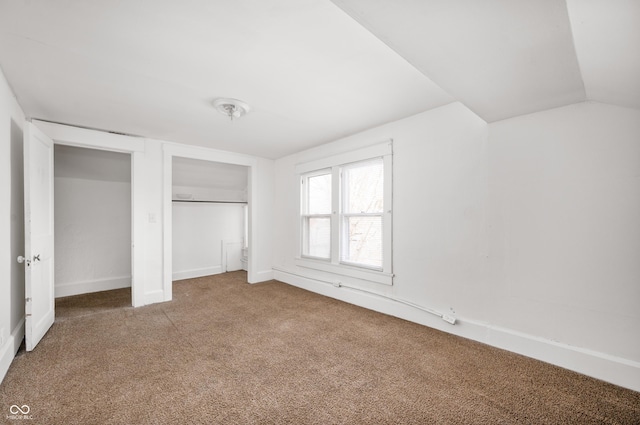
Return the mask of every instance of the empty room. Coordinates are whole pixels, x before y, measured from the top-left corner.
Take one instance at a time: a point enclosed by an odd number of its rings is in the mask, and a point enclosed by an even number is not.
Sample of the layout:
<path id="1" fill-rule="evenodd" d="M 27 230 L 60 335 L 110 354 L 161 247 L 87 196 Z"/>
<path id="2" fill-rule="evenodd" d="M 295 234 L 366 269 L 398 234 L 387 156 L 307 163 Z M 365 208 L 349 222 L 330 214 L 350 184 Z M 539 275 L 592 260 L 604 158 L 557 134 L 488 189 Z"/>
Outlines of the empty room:
<path id="1" fill-rule="evenodd" d="M 162 423 L 259 424 L 640 424 L 640 2 L 633 0 L 320 0 L 156 1 L 0 0 L 0 423 L 86 424 Z"/>

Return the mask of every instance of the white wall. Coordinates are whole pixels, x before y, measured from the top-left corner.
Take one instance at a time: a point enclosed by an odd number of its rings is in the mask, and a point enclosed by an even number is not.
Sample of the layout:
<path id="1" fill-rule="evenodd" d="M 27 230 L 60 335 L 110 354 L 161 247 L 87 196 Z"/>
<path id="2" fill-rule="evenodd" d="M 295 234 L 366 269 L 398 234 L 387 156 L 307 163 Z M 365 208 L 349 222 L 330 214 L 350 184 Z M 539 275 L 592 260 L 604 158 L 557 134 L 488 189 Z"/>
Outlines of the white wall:
<path id="1" fill-rule="evenodd" d="M 250 192 L 257 192 L 257 201 L 249 205 L 249 230 L 250 234 L 249 249 L 249 262 L 253 264 L 254 273 L 252 283 L 265 281 L 273 278 L 273 251 L 275 240 L 285 236 L 277 233 L 274 229 L 274 222 L 277 215 L 275 209 L 275 199 L 274 160 L 258 158 L 256 166 L 252 171 L 257 175 L 255 187 L 250 187 Z"/>
<path id="2" fill-rule="evenodd" d="M 127 287 L 131 287 L 131 156 L 126 154 L 63 146 L 57 145 L 55 152 L 55 280 L 55 292 L 58 297 Z"/>
<path id="3" fill-rule="evenodd" d="M 452 327 L 435 316 L 392 302 L 388 306 L 383 299 L 307 280 L 302 277 L 333 281 L 335 277 L 294 266 L 297 252 L 298 196 L 299 187 L 294 168 L 297 164 L 393 139 L 393 261 L 394 285 L 390 286 L 345 278 L 339 280 L 363 289 L 448 314 L 468 309 L 481 312 L 485 288 L 491 280 L 490 262 L 488 258 L 487 223 L 488 176 L 487 171 L 487 124 L 458 102 L 389 124 L 276 161 L 275 225 L 274 232 L 279 235 L 273 252 L 277 278 L 368 307 L 378 309 L 442 329 L 448 330 Z"/>
<path id="4" fill-rule="evenodd" d="M 277 279 L 333 297 L 537 358 L 640 391 L 640 340 L 637 336 L 640 310 L 640 198 L 640 112 L 601 104 L 584 103 L 487 125 L 460 104 L 452 104 L 275 161 L 275 223 L 274 268 Z M 393 263 L 395 276 L 393 287 L 359 281 L 348 283 L 369 292 L 331 286 L 332 276 L 296 267 L 298 211 L 295 165 L 389 139 L 394 139 Z M 456 326 L 447 324 L 436 316 L 402 303 L 406 301 L 458 318 Z"/>
<path id="5" fill-rule="evenodd" d="M 237 204 L 195 203 L 183 202 L 174 202 L 172 210 L 173 232 L 173 279 L 177 280 L 222 273 L 222 241 L 238 241 L 243 239 L 244 220 L 243 205 Z"/>
<path id="6" fill-rule="evenodd" d="M 640 111 L 598 103 L 587 102 L 490 124 L 491 245 L 500 258 L 501 285 L 484 319 L 531 335 L 635 362 L 640 367 Z M 636 389 L 640 389 L 640 375 L 636 372 Z"/>
<path id="7" fill-rule="evenodd" d="M 172 185 L 172 199 L 186 199 L 206 201 L 215 200 L 247 202 L 247 190 L 231 190 L 218 188 L 197 186 L 188 186 Z M 187 194 L 191 197 L 186 197 Z"/>
<path id="8" fill-rule="evenodd" d="M 24 253 L 23 166 L 23 137 L 22 130 L 25 117 L 12 92 L 1 70 L 0 71 L 0 382 L 3 378 L 21 343 L 24 333 L 24 266 L 17 263 L 16 258 Z"/>

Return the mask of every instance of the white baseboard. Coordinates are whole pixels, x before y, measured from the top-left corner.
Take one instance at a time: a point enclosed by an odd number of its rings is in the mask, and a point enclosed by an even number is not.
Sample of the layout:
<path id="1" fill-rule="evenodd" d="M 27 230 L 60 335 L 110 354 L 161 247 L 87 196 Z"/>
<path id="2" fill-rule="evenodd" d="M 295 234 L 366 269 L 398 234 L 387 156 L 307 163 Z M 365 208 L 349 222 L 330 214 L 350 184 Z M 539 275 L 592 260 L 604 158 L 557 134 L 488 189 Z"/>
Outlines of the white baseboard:
<path id="1" fill-rule="evenodd" d="M 131 287 L 132 276 L 124 276 L 122 277 L 110 278 L 79 282 L 55 284 L 55 297 L 57 298 L 95 292 Z"/>
<path id="2" fill-rule="evenodd" d="M 165 292 L 164 290 L 156 290 L 154 291 L 146 292 L 144 296 L 144 305 L 148 305 L 168 301 L 170 301 L 170 299 L 166 299 Z"/>
<path id="3" fill-rule="evenodd" d="M 0 347 L 0 383 L 2 382 L 21 344 L 25 334 L 25 319 L 23 317 L 14 329 L 8 339 Z"/>
<path id="4" fill-rule="evenodd" d="M 291 285 L 369 309 L 417 323 L 539 360 L 636 391 L 640 391 L 640 363 L 603 353 L 571 346 L 511 330 L 457 317 L 455 326 L 445 322 L 441 318 L 385 297 L 331 285 L 311 278 L 301 277 L 299 273 L 288 272 L 281 269 L 274 270 L 273 278 Z"/>
<path id="5" fill-rule="evenodd" d="M 172 277 L 172 281 L 194 278 L 205 276 L 213 275 L 222 273 L 222 266 L 214 266 L 210 267 L 181 271 L 173 272 Z"/>
<path id="6" fill-rule="evenodd" d="M 268 270 L 266 271 L 259 271 L 254 274 L 254 279 L 253 281 L 249 281 L 250 284 L 268 281 L 274 279 L 274 271 L 272 270 Z"/>

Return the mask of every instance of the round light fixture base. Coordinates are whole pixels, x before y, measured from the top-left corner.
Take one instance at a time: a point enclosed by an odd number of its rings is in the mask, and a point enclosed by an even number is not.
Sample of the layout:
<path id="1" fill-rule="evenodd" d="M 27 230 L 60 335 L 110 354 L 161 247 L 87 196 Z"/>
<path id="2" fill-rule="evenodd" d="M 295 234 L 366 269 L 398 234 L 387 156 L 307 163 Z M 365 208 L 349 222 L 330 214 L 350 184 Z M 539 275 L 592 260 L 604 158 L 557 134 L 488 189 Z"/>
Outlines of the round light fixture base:
<path id="1" fill-rule="evenodd" d="M 219 98 L 213 101 L 213 105 L 218 112 L 230 118 L 231 120 L 239 118 L 248 113 L 251 109 L 248 104 L 244 102 L 237 99 L 227 98 Z"/>

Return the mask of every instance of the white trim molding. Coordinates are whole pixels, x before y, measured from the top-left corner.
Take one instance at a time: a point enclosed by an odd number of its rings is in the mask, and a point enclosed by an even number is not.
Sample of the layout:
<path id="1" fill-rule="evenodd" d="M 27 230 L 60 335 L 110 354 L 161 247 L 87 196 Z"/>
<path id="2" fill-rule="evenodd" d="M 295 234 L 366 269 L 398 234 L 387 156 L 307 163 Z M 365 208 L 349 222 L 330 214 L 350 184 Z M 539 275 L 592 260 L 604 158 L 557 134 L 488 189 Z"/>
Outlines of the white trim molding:
<path id="1" fill-rule="evenodd" d="M 150 291 L 145 293 L 144 296 L 144 305 L 146 305 L 168 301 L 170 301 L 165 299 L 165 292 L 162 290 L 153 290 L 155 291 Z"/>
<path id="2" fill-rule="evenodd" d="M 337 164 L 346 164 L 364 160 L 393 154 L 393 140 L 388 140 L 384 142 L 324 158 L 297 164 L 295 168 L 297 174 L 302 174 L 317 170 L 326 169 L 336 165 Z"/>
<path id="3" fill-rule="evenodd" d="M 457 317 L 454 325 L 447 323 L 424 309 L 416 308 L 387 296 L 364 292 L 306 277 L 288 269 L 278 268 L 274 270 L 274 279 L 316 293 L 426 326 L 529 357 L 627 388 L 636 391 L 640 391 L 640 363 L 630 360 L 582 348 L 576 347 L 493 325 Z"/>
<path id="4" fill-rule="evenodd" d="M 81 294 L 97 292 L 131 287 L 132 276 L 123 276 L 121 277 L 98 279 L 87 281 L 64 283 L 65 284 L 56 283 L 55 288 L 55 298 L 71 296 Z"/>
<path id="5" fill-rule="evenodd" d="M 175 281 L 200 277 L 219 274 L 222 273 L 222 266 L 212 266 L 214 267 L 209 267 L 194 269 L 179 271 L 174 271 L 172 274 L 172 280 Z"/>
<path id="6" fill-rule="evenodd" d="M 274 271 L 272 270 L 262 270 L 264 271 L 259 271 L 255 273 L 255 280 L 248 283 L 254 284 L 252 283 L 258 283 L 268 281 L 274 279 Z"/>
<path id="7" fill-rule="evenodd" d="M 55 123 L 33 119 L 33 123 L 49 137 L 54 140 L 57 144 L 117 152 L 129 153 L 134 152 L 143 152 L 145 149 L 145 139 L 137 137 L 111 133 L 99 130 L 76 127 L 69 125 Z"/>
<path id="8" fill-rule="evenodd" d="M 25 317 L 23 317 L 15 328 L 14 328 L 9 337 L 0 347 L 0 383 L 2 382 L 21 344 L 25 334 Z"/>
<path id="9" fill-rule="evenodd" d="M 132 275 L 131 279 L 132 295 L 132 305 L 136 307 L 144 305 L 145 282 L 144 274 L 145 248 L 144 244 L 146 223 L 146 217 L 137 211 L 143 211 L 145 193 L 144 184 L 146 178 L 144 174 L 144 167 L 146 144 L 145 139 L 137 137 L 115 134 L 104 131 L 83 128 L 37 120 L 33 120 L 34 124 L 57 144 L 62 145 L 109 151 L 131 154 L 131 244 L 132 248 L 131 255 L 131 261 Z"/>
<path id="10" fill-rule="evenodd" d="M 370 271 L 364 268 L 358 267 L 351 267 L 343 264 L 335 265 L 325 261 L 309 259 L 310 258 L 296 258 L 295 263 L 297 266 L 320 271 L 332 274 L 332 280 L 339 281 L 342 277 L 346 276 L 363 280 L 389 285 L 393 285 L 393 274 L 379 271 Z"/>

